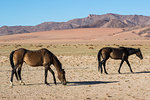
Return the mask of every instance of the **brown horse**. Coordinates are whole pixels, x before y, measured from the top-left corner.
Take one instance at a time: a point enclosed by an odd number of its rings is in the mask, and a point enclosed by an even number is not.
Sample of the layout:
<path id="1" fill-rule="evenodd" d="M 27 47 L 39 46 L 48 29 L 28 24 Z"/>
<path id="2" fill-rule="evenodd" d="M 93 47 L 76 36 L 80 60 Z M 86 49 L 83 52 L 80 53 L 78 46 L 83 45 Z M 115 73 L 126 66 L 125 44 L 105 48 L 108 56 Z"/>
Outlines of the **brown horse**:
<path id="1" fill-rule="evenodd" d="M 115 48 L 109 47 L 105 47 L 101 49 L 100 49 L 98 53 L 98 70 L 102 69 L 101 70 L 101 74 L 103 72 L 102 65 L 104 66 L 104 70 L 106 74 L 108 74 L 105 67 L 106 62 L 109 58 L 109 57 L 113 59 L 120 59 L 121 61 L 121 63 L 118 71 L 120 74 L 120 70 L 122 65 L 125 60 L 126 62 L 127 63 L 129 67 L 131 72 L 133 72 L 131 68 L 130 64 L 128 60 L 128 57 L 133 54 L 137 54 L 135 55 L 137 56 L 141 59 L 143 59 L 143 57 L 140 49 L 138 48 L 139 49 L 131 48 L 123 47 Z M 101 62 L 101 55 L 103 59 Z"/>
<path id="2" fill-rule="evenodd" d="M 24 83 L 21 78 L 21 71 L 23 63 L 24 62 L 29 65 L 35 67 L 40 66 L 44 66 L 45 68 L 45 84 L 47 84 L 48 86 L 47 79 L 47 74 L 49 70 L 52 73 L 54 82 L 56 86 L 56 81 L 54 72 L 50 67 L 51 64 L 53 64 L 56 69 L 58 74 L 58 78 L 61 82 L 63 85 L 67 85 L 66 84 L 65 72 L 63 68 L 62 70 L 62 65 L 55 55 L 51 52 L 48 50 L 44 48 L 39 50 L 33 51 L 22 48 L 16 50 L 11 52 L 10 57 L 10 62 L 12 69 L 11 78 L 10 83 L 11 81 L 11 86 L 13 86 L 13 75 L 15 74 L 16 77 L 19 82 L 20 79 L 21 84 L 25 84 Z M 19 69 L 18 70 L 18 71 L 15 70 Z M 19 79 L 18 77 L 19 75 Z"/>

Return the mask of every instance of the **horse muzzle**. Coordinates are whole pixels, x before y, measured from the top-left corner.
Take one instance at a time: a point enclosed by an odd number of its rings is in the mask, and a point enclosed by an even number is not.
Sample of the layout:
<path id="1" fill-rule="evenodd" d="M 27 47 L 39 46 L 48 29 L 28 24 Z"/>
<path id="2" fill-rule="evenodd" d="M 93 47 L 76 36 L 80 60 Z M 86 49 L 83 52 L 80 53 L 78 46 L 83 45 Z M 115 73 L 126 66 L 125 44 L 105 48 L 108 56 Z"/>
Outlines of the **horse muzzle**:
<path id="1" fill-rule="evenodd" d="M 67 82 L 65 81 L 62 82 L 63 85 L 67 85 Z"/>
<path id="2" fill-rule="evenodd" d="M 144 57 L 140 57 L 141 61 L 143 58 Z"/>

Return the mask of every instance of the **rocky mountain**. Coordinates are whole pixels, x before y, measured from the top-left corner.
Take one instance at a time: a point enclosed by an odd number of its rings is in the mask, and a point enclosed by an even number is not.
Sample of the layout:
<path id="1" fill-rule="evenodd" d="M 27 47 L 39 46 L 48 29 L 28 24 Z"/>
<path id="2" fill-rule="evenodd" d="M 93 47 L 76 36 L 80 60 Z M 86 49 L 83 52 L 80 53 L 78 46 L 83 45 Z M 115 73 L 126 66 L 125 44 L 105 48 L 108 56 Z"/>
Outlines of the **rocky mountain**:
<path id="1" fill-rule="evenodd" d="M 75 19 L 67 21 L 68 22 L 45 22 L 35 26 L 4 26 L 0 27 L 0 35 L 18 34 L 25 33 L 37 32 L 41 31 L 58 30 L 68 29 L 83 28 L 97 28 L 101 27 L 116 28 L 128 28 L 140 26 L 145 26 L 150 25 L 150 16 L 136 15 L 123 15 L 108 13 L 109 14 L 99 15 L 93 15 L 91 14 L 87 16 L 89 17 Z"/>

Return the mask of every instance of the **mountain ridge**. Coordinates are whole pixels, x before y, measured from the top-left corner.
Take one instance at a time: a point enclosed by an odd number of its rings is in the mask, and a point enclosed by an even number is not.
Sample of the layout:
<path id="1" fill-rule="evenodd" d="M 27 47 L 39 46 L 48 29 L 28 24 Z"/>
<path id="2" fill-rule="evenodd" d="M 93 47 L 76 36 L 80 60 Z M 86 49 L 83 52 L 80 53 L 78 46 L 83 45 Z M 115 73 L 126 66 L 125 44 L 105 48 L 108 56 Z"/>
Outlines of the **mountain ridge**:
<path id="1" fill-rule="evenodd" d="M 17 34 L 25 33 L 38 32 L 42 31 L 59 30 L 69 29 L 84 28 L 98 28 L 102 27 L 111 28 L 128 28 L 140 26 L 146 26 L 150 25 L 150 16 L 136 15 L 122 15 L 110 13 L 106 14 L 100 15 L 90 14 L 87 17 L 83 18 L 78 18 L 70 20 L 66 22 L 46 22 L 33 26 L 4 26 L 0 27 L 0 35 L 4 35 Z"/>

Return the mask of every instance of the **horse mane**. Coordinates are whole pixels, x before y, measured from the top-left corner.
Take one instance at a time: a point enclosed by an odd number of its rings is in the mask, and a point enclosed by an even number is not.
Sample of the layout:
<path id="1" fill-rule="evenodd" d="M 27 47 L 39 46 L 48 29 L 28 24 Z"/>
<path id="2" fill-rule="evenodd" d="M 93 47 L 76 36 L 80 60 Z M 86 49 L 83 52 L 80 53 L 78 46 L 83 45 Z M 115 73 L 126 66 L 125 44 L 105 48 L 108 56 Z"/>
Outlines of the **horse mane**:
<path id="1" fill-rule="evenodd" d="M 56 69 L 60 71 L 61 69 L 62 71 L 62 65 L 60 61 L 58 59 L 53 53 L 48 50 L 49 53 L 51 53 L 49 54 L 53 56 L 51 56 L 52 58 L 52 63 L 56 68 Z"/>
<path id="2" fill-rule="evenodd" d="M 62 68 L 62 64 L 61 63 L 55 55 L 53 55 L 53 61 L 56 62 L 57 62 L 57 63 L 60 67 L 61 70 Z"/>

